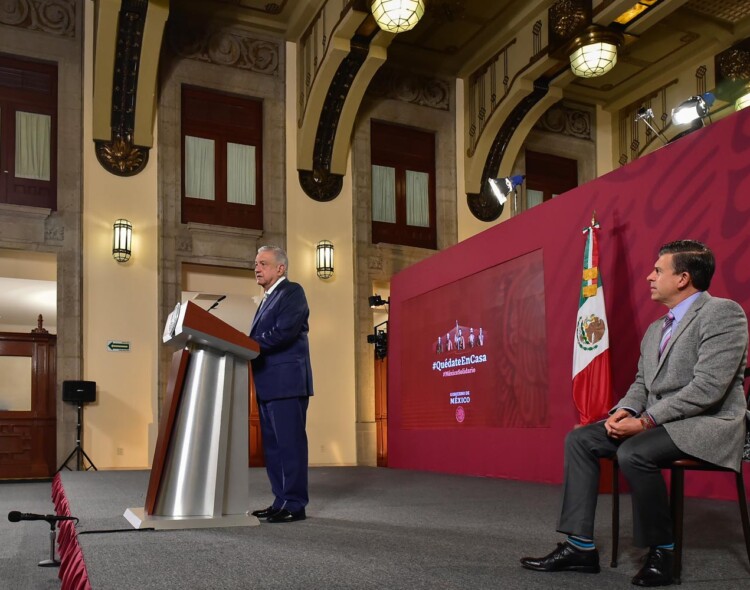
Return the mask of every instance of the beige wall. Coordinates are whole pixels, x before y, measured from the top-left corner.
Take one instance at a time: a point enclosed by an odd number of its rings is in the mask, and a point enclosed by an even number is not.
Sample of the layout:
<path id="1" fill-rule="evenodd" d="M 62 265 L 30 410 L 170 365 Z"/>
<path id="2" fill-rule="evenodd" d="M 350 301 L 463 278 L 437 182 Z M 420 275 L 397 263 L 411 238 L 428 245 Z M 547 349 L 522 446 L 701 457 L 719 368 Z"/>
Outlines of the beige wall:
<path id="1" fill-rule="evenodd" d="M 0 252 L 0 276 L 10 278 L 29 279 L 51 281 L 55 281 L 57 270 L 56 255 L 49 253 L 12 250 L 4 250 Z"/>
<path id="2" fill-rule="evenodd" d="M 312 465 L 356 465 L 355 423 L 354 340 L 354 288 L 353 215 L 351 165 L 348 165 L 341 194 L 332 201 L 323 204 L 310 199 L 301 189 L 295 167 L 297 146 L 296 113 L 297 80 L 296 63 L 293 58 L 287 62 L 286 81 L 287 129 L 286 144 L 287 172 L 287 248 L 290 261 L 289 278 L 303 286 L 310 306 L 310 341 L 315 395 L 311 401 L 308 413 L 309 460 Z M 317 278 L 314 262 L 315 245 L 322 239 L 331 240 L 335 249 L 334 276 L 326 280 Z M 287 43 L 287 56 L 295 56 L 296 45 Z"/>
<path id="3" fill-rule="evenodd" d="M 227 297 L 210 313 L 241 332 L 248 333 L 255 312 L 260 301 L 262 289 L 256 284 L 254 272 L 248 268 L 244 269 L 197 265 L 185 263 L 182 266 L 182 301 L 191 300 L 204 309 L 208 309 L 222 295 Z M 216 296 L 211 300 L 210 295 Z"/>
<path id="4" fill-rule="evenodd" d="M 0 382 L 0 410 L 17 411 L 31 411 L 32 375 L 32 357 L 2 356 L 0 360 L 0 374 L 2 378 Z"/>
<path id="5" fill-rule="evenodd" d="M 56 320 L 57 316 L 57 256 L 53 253 L 0 249 L 0 332 L 28 332 L 37 327 L 37 319 L 40 313 L 43 317 L 43 328 L 52 334 L 57 334 Z"/>
<path id="6" fill-rule="evenodd" d="M 84 379 L 97 382 L 97 402 L 86 406 L 84 422 L 84 448 L 99 469 L 120 468 L 147 468 L 150 462 L 156 413 L 157 365 L 160 329 L 157 323 L 157 207 L 156 149 L 151 150 L 149 162 L 143 172 L 132 177 L 117 177 L 104 170 L 95 157 L 92 135 L 92 4 L 86 3 L 87 30 L 84 75 L 84 144 L 83 265 L 83 317 Z M 127 218 L 133 225 L 133 256 L 127 263 L 117 263 L 112 256 L 112 225 L 117 218 Z M 130 342 L 131 352 L 109 352 L 106 344 L 113 340 Z"/>

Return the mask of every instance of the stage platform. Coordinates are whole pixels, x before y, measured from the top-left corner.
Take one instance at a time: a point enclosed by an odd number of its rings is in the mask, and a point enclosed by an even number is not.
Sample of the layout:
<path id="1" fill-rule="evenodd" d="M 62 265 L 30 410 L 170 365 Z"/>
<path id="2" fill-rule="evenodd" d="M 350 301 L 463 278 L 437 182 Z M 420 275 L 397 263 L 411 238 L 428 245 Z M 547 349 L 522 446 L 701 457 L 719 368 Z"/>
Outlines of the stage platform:
<path id="1" fill-rule="evenodd" d="M 135 530 L 122 516 L 126 508 L 143 505 L 149 477 L 146 471 L 61 472 L 61 482 L 71 515 L 78 517 L 77 538 L 92 590 L 153 589 L 368 589 L 411 590 L 508 588 L 573 589 L 629 588 L 642 551 L 632 547 L 629 498 L 623 497 L 620 567 L 610 569 L 610 496 L 601 495 L 597 521 L 597 538 L 602 558 L 602 572 L 598 575 L 570 574 L 543 574 L 523 570 L 518 563 L 520 556 L 546 554 L 562 536 L 555 532 L 560 486 L 379 468 L 311 468 L 308 520 L 289 524 L 263 524 L 259 526 L 166 531 Z M 750 588 L 750 574 L 735 502 L 688 499 L 686 505 L 683 586 L 705 589 Z M 266 507 L 271 499 L 264 470 L 250 469 L 250 509 Z"/>

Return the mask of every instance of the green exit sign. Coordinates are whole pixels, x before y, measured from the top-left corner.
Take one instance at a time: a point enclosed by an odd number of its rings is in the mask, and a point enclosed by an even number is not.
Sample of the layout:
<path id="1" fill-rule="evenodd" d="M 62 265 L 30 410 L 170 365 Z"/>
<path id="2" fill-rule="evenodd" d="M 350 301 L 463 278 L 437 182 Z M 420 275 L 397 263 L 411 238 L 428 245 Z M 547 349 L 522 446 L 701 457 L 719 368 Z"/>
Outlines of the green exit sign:
<path id="1" fill-rule="evenodd" d="M 131 346 L 129 341 L 108 341 L 107 346 L 107 350 L 113 352 L 130 352 L 130 348 Z"/>

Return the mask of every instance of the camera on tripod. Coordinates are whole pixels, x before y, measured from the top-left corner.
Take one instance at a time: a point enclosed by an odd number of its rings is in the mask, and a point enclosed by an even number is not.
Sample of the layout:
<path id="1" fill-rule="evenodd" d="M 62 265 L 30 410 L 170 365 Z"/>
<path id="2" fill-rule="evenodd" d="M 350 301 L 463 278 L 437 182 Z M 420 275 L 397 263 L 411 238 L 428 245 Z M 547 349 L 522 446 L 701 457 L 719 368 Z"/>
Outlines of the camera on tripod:
<path id="1" fill-rule="evenodd" d="M 387 328 L 388 320 L 374 327 L 374 333 L 367 336 L 367 343 L 375 345 L 375 355 L 376 359 L 383 359 L 387 356 L 388 340 Z M 385 329 L 381 329 L 381 326 L 385 326 Z"/>

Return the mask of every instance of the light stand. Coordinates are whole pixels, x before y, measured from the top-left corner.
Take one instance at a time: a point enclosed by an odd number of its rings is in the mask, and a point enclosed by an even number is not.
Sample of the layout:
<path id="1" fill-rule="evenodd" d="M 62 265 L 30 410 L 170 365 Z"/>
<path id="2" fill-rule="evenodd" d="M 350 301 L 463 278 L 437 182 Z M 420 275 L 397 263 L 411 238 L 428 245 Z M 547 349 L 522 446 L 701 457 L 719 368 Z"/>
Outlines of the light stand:
<path id="1" fill-rule="evenodd" d="M 49 521 L 50 526 L 51 528 L 49 533 L 50 543 L 50 558 L 45 560 L 40 561 L 38 564 L 39 567 L 60 567 L 60 561 L 56 560 L 55 555 L 56 527 L 56 521 Z"/>
<path id="2" fill-rule="evenodd" d="M 668 142 L 660 131 L 656 127 L 651 124 L 649 120 L 653 118 L 653 110 L 649 108 L 641 107 L 638 111 L 634 121 L 643 121 L 654 134 L 661 140 L 664 145 L 668 145 Z"/>
<path id="3" fill-rule="evenodd" d="M 83 448 L 81 443 L 82 435 L 83 407 L 83 402 L 79 400 L 77 403 L 78 413 L 77 425 L 76 446 L 57 470 L 58 473 L 64 468 L 71 470 L 67 463 L 75 456 L 76 458 L 76 467 L 78 471 L 84 470 L 87 471 L 92 469 L 98 471 L 97 467 L 94 464 Z M 84 459 L 88 461 L 90 467 L 85 467 Z"/>

